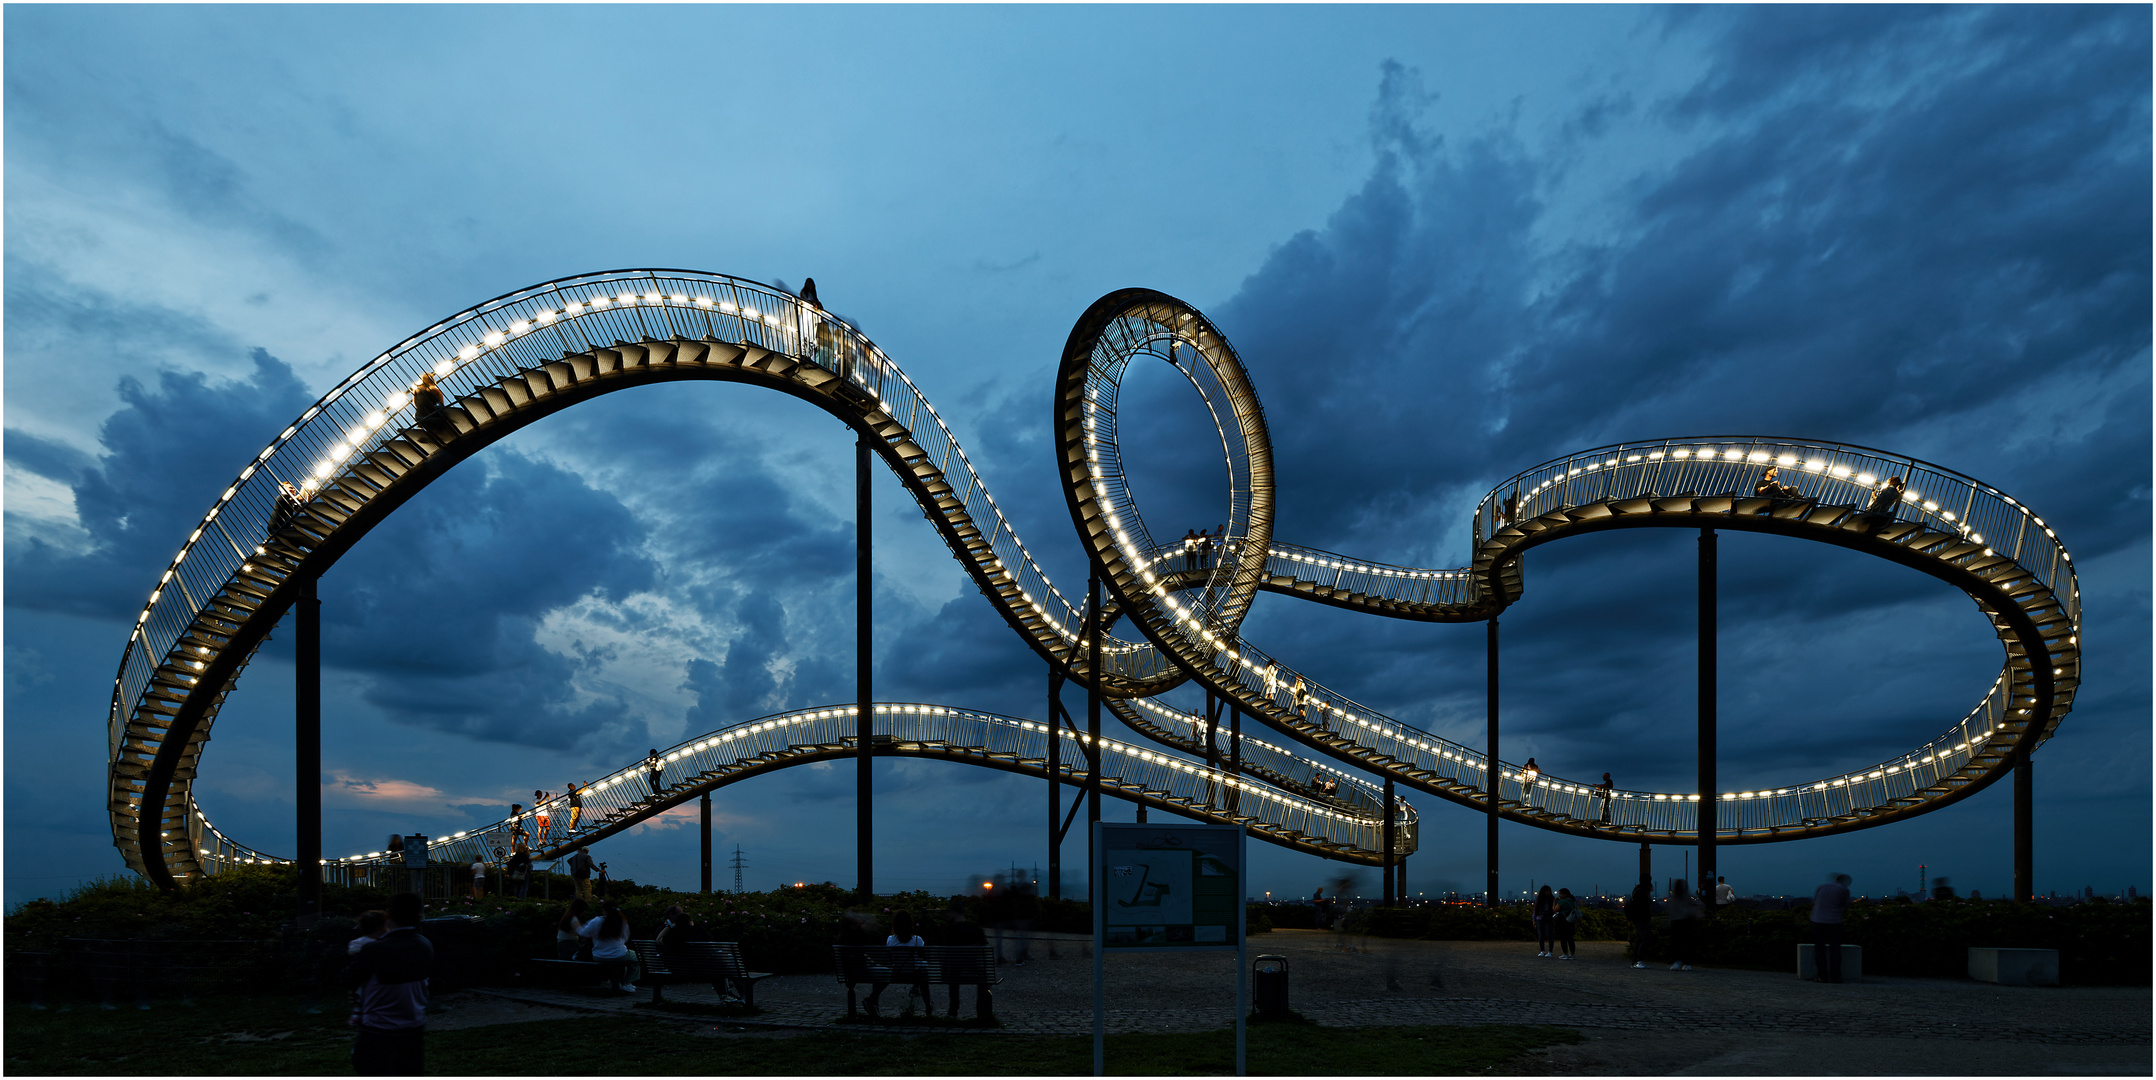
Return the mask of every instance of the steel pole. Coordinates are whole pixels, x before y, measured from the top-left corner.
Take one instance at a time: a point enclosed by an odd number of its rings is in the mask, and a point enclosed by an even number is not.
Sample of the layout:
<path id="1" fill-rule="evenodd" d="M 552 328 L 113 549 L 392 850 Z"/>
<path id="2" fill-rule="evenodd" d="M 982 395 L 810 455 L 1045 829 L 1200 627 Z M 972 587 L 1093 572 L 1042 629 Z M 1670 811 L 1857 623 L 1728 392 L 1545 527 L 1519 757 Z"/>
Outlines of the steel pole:
<path id="1" fill-rule="evenodd" d="M 310 575 L 302 580 L 295 627 L 295 795 L 296 863 L 299 914 L 304 918 L 318 915 L 321 909 L 322 821 L 321 780 L 321 675 L 320 606 L 316 578 Z"/>
<path id="2" fill-rule="evenodd" d="M 1046 767 L 1049 777 L 1047 831 L 1049 854 L 1048 862 L 1049 894 L 1056 899 L 1062 898 L 1059 825 L 1061 813 L 1060 798 L 1060 735 L 1062 710 L 1060 694 L 1063 675 L 1051 665 L 1049 676 L 1049 708 L 1045 715 L 1048 728 L 1046 759 Z"/>
<path id="3" fill-rule="evenodd" d="M 1088 771 L 1087 788 L 1089 837 L 1092 823 L 1100 821 L 1101 793 L 1099 774 L 1101 757 L 1100 747 L 1102 714 L 1100 640 L 1103 632 L 1101 584 L 1098 565 L 1094 564 L 1089 575 L 1087 616 L 1088 692 Z M 1096 859 L 1089 840 L 1088 866 L 1090 875 Z"/>
<path id="4" fill-rule="evenodd" d="M 1697 840 L 1700 856 L 1700 872 L 1697 892 L 1709 916 L 1715 912 L 1716 845 L 1718 818 L 1716 763 L 1717 753 L 1717 605 L 1718 547 L 1716 530 L 1704 527 L 1699 536 L 1698 752 L 1699 809 L 1697 819 Z"/>
<path id="5" fill-rule="evenodd" d="M 701 846 L 700 889 L 702 893 L 709 894 L 712 890 L 712 846 L 711 823 L 711 793 L 707 791 L 702 794 L 700 801 Z"/>
<path id="6" fill-rule="evenodd" d="M 2015 898 L 2022 901 L 2030 900 L 2035 894 L 2033 882 L 2033 784 L 2032 773 L 2033 757 L 2025 754 L 2015 768 L 2014 781 L 2014 856 L 2013 870 Z"/>
<path id="7" fill-rule="evenodd" d="M 1487 623 L 1486 650 L 1486 692 L 1487 704 L 1486 727 L 1486 903 L 1494 908 L 1499 903 L 1499 821 L 1501 778 L 1499 762 L 1499 621 L 1494 616 Z"/>
<path id="8" fill-rule="evenodd" d="M 1397 905 L 1398 898 L 1394 871 L 1396 831 L 1393 777 L 1388 774 L 1384 782 L 1382 839 L 1384 862 L 1384 885 L 1382 897 L 1382 905 L 1389 908 Z"/>
<path id="9" fill-rule="evenodd" d="M 857 875 L 859 895 L 863 903 L 873 896 L 873 749 L 875 730 L 873 683 L 873 548 L 870 477 L 871 451 L 866 435 L 857 439 L 857 567 L 857 695 Z"/>

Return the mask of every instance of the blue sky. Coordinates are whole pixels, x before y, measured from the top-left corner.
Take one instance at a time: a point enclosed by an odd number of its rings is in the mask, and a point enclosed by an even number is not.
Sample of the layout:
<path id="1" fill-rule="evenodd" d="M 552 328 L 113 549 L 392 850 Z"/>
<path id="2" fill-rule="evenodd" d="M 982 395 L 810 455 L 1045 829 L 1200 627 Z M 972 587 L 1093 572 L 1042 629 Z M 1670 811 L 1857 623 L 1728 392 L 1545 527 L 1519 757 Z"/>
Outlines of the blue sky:
<path id="1" fill-rule="evenodd" d="M 1071 322 L 1103 292 L 1148 285 L 1202 307 L 1237 345 L 1267 405 L 1280 467 L 1279 538 L 1393 563 L 1462 565 L 1471 503 L 1501 477 L 1565 452 L 1626 438 L 1752 432 L 1864 443 L 1952 466 L 2037 506 L 2073 550 L 2085 595 L 2085 680 L 2074 713 L 2036 760 L 2039 888 L 2149 886 L 2150 18 L 2147 8 L 1105 7 L 11 7 L 6 17 L 6 900 L 11 904 L 121 869 L 102 812 L 108 682 L 141 595 L 241 461 L 358 363 L 455 310 L 524 285 L 586 270 L 671 265 L 818 286 L 935 400 L 1053 577 L 1083 572 L 1050 458 L 1049 380 Z M 715 725 L 851 697 L 851 437 L 821 412 L 756 390 L 710 384 L 616 393 L 525 429 L 429 488 L 325 576 L 327 849 L 372 850 L 390 830 L 452 831 Z M 1997 674 L 2000 649 L 1967 599 L 1916 573 L 1784 539 L 1723 539 L 1722 775 L 1733 785 L 1822 776 L 1918 744 L 1962 716 Z M 1506 627 L 1506 750 L 1560 772 L 1684 791 L 1692 776 L 1691 537 L 1678 533 L 1588 538 L 1538 550 Z M 1046 672 L 989 610 L 893 480 L 877 485 L 879 695 L 1037 716 Z M 1356 699 L 1479 746 L 1481 629 L 1387 622 L 1266 596 L 1245 634 Z M 1039 786 L 950 763 L 880 764 L 879 886 L 953 890 L 975 875 L 1046 858 Z M 1914 885 L 1918 863 L 1991 894 L 2009 884 L 2011 799 L 2004 784 L 1936 815 L 1841 838 L 1723 851 L 1722 870 L 1741 891 L 1801 891 L 1836 869 L 1874 890 Z M 212 820 L 256 847 L 290 850 L 290 644 L 280 631 L 221 714 L 197 790 Z M 853 877 L 851 775 L 813 766 L 723 790 L 716 843 L 748 853 L 750 884 Z M 1133 481 L 1162 519 L 1208 525 L 1220 475 L 1189 439 L 1194 405 L 1163 384 L 1132 386 L 1127 424 L 1154 454 Z M 1634 850 L 1507 826 L 1506 882 L 1612 886 L 1632 874 Z M 1480 888 L 1481 820 L 1465 809 L 1417 795 L 1424 822 L 1411 889 Z M 606 843 L 616 875 L 693 886 L 694 828 L 674 818 Z M 1338 868 L 1272 849 L 1256 854 L 1254 889 L 1306 894 Z"/>

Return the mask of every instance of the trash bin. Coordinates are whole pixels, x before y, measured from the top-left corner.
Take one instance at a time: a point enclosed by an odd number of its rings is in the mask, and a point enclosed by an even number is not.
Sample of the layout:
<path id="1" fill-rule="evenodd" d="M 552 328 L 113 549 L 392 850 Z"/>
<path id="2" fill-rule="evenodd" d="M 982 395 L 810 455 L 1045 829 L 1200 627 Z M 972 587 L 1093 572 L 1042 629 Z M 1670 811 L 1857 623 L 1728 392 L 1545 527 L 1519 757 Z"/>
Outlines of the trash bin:
<path id="1" fill-rule="evenodd" d="M 1255 1018 L 1259 1020 L 1287 1020 L 1289 1009 L 1288 962 L 1286 956 L 1267 954 L 1254 958 L 1252 971 Z"/>

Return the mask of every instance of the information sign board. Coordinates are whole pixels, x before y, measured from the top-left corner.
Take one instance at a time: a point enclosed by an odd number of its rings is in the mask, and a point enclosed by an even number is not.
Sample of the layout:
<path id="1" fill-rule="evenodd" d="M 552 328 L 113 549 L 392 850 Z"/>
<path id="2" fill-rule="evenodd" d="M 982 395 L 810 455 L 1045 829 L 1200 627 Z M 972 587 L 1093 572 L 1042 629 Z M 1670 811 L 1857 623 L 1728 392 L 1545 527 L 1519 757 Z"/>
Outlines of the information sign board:
<path id="1" fill-rule="evenodd" d="M 1097 824 L 1096 865 L 1092 870 L 1097 886 L 1100 946 L 1105 949 L 1217 950 L 1236 949 L 1242 945 L 1243 895 L 1243 830 L 1235 826 L 1102 823 Z"/>

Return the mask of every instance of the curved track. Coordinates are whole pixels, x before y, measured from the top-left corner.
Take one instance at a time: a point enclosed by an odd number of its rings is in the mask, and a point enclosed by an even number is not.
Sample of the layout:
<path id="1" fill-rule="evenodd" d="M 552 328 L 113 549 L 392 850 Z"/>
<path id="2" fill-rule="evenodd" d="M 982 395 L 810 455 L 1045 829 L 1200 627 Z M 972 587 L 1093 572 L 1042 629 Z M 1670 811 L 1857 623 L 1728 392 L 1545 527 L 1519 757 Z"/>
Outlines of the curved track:
<path id="1" fill-rule="evenodd" d="M 1075 524 L 1105 573 L 1115 609 L 1144 632 L 1138 641 L 1103 635 L 1094 671 L 1078 611 L 1035 565 L 936 410 L 873 343 L 793 297 L 718 274 L 617 271 L 551 282 L 478 305 L 409 339 L 349 376 L 261 452 L 212 507 L 153 590 L 121 659 L 109 720 L 114 840 L 133 867 L 163 886 L 256 853 L 222 838 L 192 801 L 192 781 L 217 711 L 253 652 L 310 579 L 432 479 L 515 429 L 589 397 L 630 386 L 685 378 L 746 382 L 803 398 L 859 430 L 904 483 L 989 601 L 1038 653 L 1114 699 L 1114 710 L 1150 738 L 1194 751 L 1204 722 L 1145 699 L 1194 677 L 1270 725 L 1343 763 L 1468 803 L 1481 798 L 1483 769 L 1473 753 L 1379 714 L 1292 672 L 1235 634 L 1256 591 L 1264 589 L 1392 617 L 1448 622 L 1486 618 L 1520 597 L 1519 553 L 1576 533 L 1635 526 L 1751 528 L 1835 543 L 1916 567 L 1968 591 L 2007 641 L 2007 667 L 1984 701 L 1943 736 L 1890 763 L 1734 800 L 1722 818 L 1724 843 L 1770 840 L 1862 827 L 1947 804 L 1979 788 L 2047 735 L 2069 707 L 2078 676 L 2078 600 L 2067 555 L 2039 520 L 2011 499 L 1954 473 L 1856 448 L 1758 439 L 1678 440 L 1606 449 L 1541 466 L 1498 488 L 1477 513 L 1475 562 L 1459 571 L 1386 566 L 1273 542 L 1271 449 L 1255 392 L 1228 344 L 1197 311 L 1155 292 L 1128 290 L 1096 302 L 1073 332 L 1057 385 L 1059 442 Z M 1230 537 L 1209 559 L 1152 545 L 1123 482 L 1114 436 L 1114 391 L 1130 360 L 1149 353 L 1184 368 L 1214 416 L 1232 479 Z M 1139 752 L 1119 766 L 1234 792 L 1241 805 L 1191 802 L 1193 791 L 1119 772 L 1122 794 L 1198 816 L 1225 811 L 1267 840 L 1373 862 L 1377 801 L 1369 784 L 1353 780 L 1329 806 L 1296 807 L 1321 765 L 1246 737 L 1248 774 L 1281 788 L 1250 805 L 1252 787 L 1182 760 Z M 1558 830 L 1686 842 L 1693 794 L 1622 791 L 1602 827 L 1582 785 L 1550 777 L 1526 794 L 1500 763 L 1499 788 L 1507 816 Z M 1771 501 L 1715 494 L 1779 457 L 1790 457 L 1807 498 Z M 1917 499 L 1888 516 L 1857 513 L 1864 472 L 1909 474 Z M 748 774 L 833 754 L 846 736 L 828 731 L 766 764 L 695 781 L 683 796 Z M 1027 771 L 1019 749 L 957 753 L 950 738 L 920 738 L 902 750 Z M 407 389 L 428 370 L 440 377 L 449 405 L 424 423 L 415 422 Z M 303 512 L 282 517 L 275 501 L 280 478 L 305 485 Z M 1519 521 L 1493 528 L 1491 508 L 1518 486 Z M 663 791 L 631 812 L 637 821 L 679 801 Z M 1356 822 L 1310 832 L 1312 808 Z M 983 748 L 998 717 L 946 711 L 980 720 Z"/>

